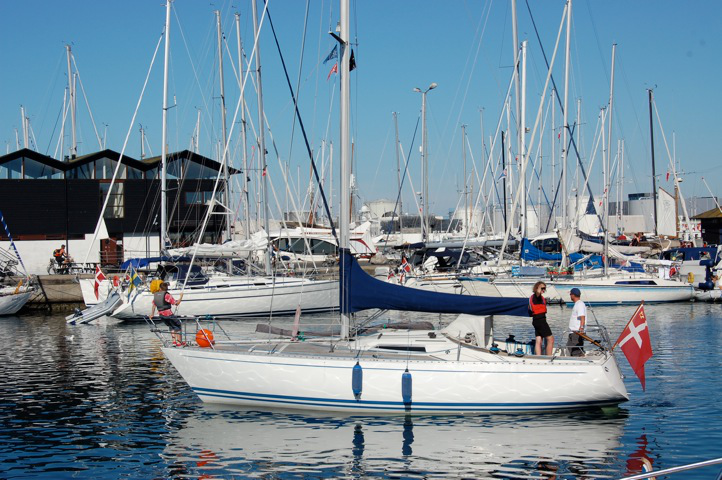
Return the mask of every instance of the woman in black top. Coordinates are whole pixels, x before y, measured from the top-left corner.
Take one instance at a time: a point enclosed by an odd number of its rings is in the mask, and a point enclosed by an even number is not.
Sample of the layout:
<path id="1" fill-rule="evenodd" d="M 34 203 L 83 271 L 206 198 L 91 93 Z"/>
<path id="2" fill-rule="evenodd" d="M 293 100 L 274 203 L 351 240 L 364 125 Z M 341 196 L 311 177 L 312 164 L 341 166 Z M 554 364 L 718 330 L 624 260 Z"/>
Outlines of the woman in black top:
<path id="1" fill-rule="evenodd" d="M 543 296 L 546 290 L 546 286 L 544 282 L 540 281 L 533 286 L 533 294 L 529 300 L 529 310 L 532 317 L 532 323 L 535 329 L 535 355 L 542 355 L 542 341 L 546 339 L 546 345 L 545 354 L 551 357 L 553 349 L 554 338 L 546 319 L 546 314 L 547 310 L 545 297 Z"/>

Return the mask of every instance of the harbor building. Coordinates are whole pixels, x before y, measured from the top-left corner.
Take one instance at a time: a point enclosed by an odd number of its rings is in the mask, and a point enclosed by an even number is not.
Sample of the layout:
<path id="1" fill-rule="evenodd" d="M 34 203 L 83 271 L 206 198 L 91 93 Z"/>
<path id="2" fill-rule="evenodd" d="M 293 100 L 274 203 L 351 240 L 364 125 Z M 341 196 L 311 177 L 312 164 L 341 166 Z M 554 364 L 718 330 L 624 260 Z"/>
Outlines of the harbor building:
<path id="1" fill-rule="evenodd" d="M 54 250 L 64 243 L 69 254 L 77 262 L 95 262 L 105 265 L 118 265 L 126 258 L 156 256 L 160 250 L 160 200 L 161 190 L 159 174 L 160 156 L 138 160 L 111 150 L 105 150 L 67 160 L 63 162 L 29 149 L 22 149 L 0 157 L 0 208 L 29 273 L 45 273 Z M 167 194 L 169 238 L 174 246 L 193 243 L 206 214 L 220 166 L 218 162 L 184 149 L 168 155 Z M 204 242 L 218 242 L 225 216 L 221 215 L 211 215 Z M 119 160 L 120 166 L 103 217 L 97 238 L 92 240 Z M 8 235 L 3 229 L 0 233 L 0 247 L 9 249 Z M 223 189 L 221 184 L 215 196 L 220 199 Z M 230 174 L 241 173 L 230 168 Z"/>

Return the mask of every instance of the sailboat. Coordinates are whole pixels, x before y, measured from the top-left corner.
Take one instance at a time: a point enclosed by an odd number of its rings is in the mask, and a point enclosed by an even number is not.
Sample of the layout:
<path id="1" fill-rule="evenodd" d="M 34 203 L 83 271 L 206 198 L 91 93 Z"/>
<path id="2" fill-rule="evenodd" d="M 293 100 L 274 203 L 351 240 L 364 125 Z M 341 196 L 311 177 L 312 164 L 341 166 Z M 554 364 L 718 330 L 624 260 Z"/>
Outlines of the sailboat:
<path id="1" fill-rule="evenodd" d="M 585 357 L 570 356 L 565 347 L 557 348 L 552 356 L 533 356 L 520 344 L 494 339 L 494 314 L 528 317 L 527 301 L 426 292 L 387 283 L 368 276 L 349 253 L 349 181 L 351 171 L 349 141 L 349 1 L 341 0 L 341 21 L 337 39 L 340 43 L 341 119 L 341 159 L 340 282 L 340 335 L 331 337 L 304 333 L 301 338 L 296 324 L 290 337 L 253 336 L 241 339 L 224 338 L 212 339 L 213 325 L 197 330 L 195 344 L 185 347 L 174 347 L 165 331 L 153 328 L 163 342 L 162 352 L 203 402 L 241 405 L 245 407 L 270 407 L 344 412 L 403 413 L 457 413 L 480 412 L 554 411 L 620 404 L 629 398 L 603 326 L 596 327 L 603 347 L 588 350 Z M 458 317 L 443 329 L 435 329 L 430 325 L 420 325 L 416 329 L 390 325 L 386 329 L 355 323 L 357 311 L 382 309 L 412 312 L 457 313 Z M 225 330 L 218 328 L 214 336 L 220 337 Z M 198 327 L 206 326 L 198 319 Z"/>

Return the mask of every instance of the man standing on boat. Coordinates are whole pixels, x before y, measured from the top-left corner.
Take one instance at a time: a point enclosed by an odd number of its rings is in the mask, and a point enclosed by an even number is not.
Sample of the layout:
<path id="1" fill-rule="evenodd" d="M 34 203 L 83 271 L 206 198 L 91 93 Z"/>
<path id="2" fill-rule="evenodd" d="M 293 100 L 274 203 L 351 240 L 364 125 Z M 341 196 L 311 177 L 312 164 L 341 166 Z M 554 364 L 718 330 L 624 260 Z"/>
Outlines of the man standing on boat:
<path id="1" fill-rule="evenodd" d="M 581 299 L 581 292 L 577 287 L 570 289 L 570 296 L 574 304 L 571 316 L 569 322 L 569 328 L 570 332 L 567 345 L 570 349 L 570 355 L 575 356 L 583 356 L 583 351 L 582 347 L 585 340 L 578 333 L 584 333 L 586 320 L 586 306 Z"/>
<path id="2" fill-rule="evenodd" d="M 540 281 L 535 283 L 533 290 L 533 294 L 529 300 L 529 312 L 532 317 L 532 321 L 535 331 L 535 355 L 542 355 L 542 341 L 546 340 L 545 354 L 551 356 L 553 351 L 554 339 L 550 328 L 546 319 L 547 308 L 546 306 L 547 302 L 544 296 L 546 290 L 546 286 L 544 282 Z"/>

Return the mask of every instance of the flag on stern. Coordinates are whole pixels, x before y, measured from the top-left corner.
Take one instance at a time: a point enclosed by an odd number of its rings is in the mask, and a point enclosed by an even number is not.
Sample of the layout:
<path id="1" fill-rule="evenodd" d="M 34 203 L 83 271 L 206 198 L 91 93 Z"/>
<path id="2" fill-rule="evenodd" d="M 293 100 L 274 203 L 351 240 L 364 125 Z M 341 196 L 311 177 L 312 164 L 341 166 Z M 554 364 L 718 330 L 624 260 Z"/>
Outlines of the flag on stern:
<path id="1" fill-rule="evenodd" d="M 94 286 L 94 293 L 96 297 L 96 299 L 99 299 L 99 287 L 101 282 L 106 279 L 106 278 L 99 266 L 100 265 L 96 265 L 95 279 Z"/>
<path id="2" fill-rule="evenodd" d="M 620 346 L 635 373 L 638 377 L 644 390 L 645 390 L 645 375 L 644 366 L 645 362 L 651 358 L 653 354 L 647 321 L 642 302 L 637 309 L 618 339 L 615 344 Z"/>
<path id="3" fill-rule="evenodd" d="M 336 44 L 326 58 L 324 59 L 323 64 L 325 64 L 332 59 L 337 58 L 338 54 L 338 44 Z"/>

